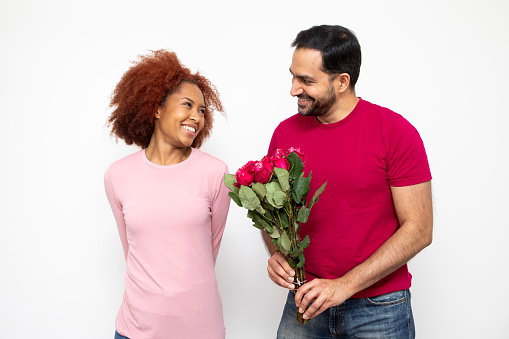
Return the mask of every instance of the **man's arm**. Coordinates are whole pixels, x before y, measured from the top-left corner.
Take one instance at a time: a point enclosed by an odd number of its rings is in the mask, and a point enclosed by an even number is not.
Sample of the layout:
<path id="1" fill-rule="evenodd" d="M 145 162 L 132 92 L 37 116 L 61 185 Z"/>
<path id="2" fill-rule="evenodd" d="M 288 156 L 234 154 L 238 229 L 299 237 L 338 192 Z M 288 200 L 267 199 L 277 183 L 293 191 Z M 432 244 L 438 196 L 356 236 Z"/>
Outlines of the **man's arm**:
<path id="1" fill-rule="evenodd" d="M 415 185 L 403 187 L 391 187 L 394 204 L 399 221 L 400 227 L 377 251 L 362 263 L 355 267 L 342 277 L 334 280 L 322 279 L 315 279 L 299 288 L 295 298 L 297 306 L 301 313 L 305 310 L 304 319 L 311 319 L 330 307 L 339 305 L 356 293 L 365 289 L 391 273 L 406 263 L 413 257 L 432 242 L 432 231 L 433 227 L 431 181 Z M 271 263 L 272 257 L 269 261 L 269 277 L 271 273 L 271 269 L 275 272 L 277 281 L 271 276 L 271 279 L 279 285 L 284 274 L 275 263 Z M 314 300 L 313 302 L 306 311 L 308 304 Z"/>

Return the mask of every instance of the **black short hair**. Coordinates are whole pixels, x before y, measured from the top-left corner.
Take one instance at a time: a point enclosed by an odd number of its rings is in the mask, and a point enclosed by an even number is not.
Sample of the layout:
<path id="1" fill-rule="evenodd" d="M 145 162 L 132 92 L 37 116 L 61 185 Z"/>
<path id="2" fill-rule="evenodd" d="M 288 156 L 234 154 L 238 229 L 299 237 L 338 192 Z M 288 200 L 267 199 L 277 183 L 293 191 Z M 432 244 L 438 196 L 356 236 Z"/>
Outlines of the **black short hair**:
<path id="1" fill-rule="evenodd" d="M 305 47 L 321 51 L 322 57 L 322 70 L 329 75 L 335 75 L 347 72 L 350 76 L 350 87 L 354 89 L 359 76 L 361 63 L 361 50 L 360 45 L 354 33 L 344 27 L 337 25 L 321 25 L 319 26 L 314 26 L 306 30 L 300 31 L 291 46 L 298 48 Z"/>

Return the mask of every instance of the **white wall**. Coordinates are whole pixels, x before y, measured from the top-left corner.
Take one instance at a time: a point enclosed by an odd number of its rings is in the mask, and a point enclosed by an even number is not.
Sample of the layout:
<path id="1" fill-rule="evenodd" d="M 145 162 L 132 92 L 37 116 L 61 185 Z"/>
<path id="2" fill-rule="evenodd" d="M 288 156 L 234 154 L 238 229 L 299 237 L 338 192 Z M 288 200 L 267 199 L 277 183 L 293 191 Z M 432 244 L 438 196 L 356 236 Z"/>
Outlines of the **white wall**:
<path id="1" fill-rule="evenodd" d="M 3 146 L 0 167 L 0 338 L 113 338 L 115 316 L 121 300 L 125 266 L 114 220 L 104 194 L 103 174 L 109 163 L 136 150 L 112 139 L 104 126 L 108 113 L 109 94 L 136 55 L 163 48 L 174 50 L 185 64 L 209 77 L 219 89 L 229 119 L 218 116 L 214 133 L 203 149 L 227 162 L 232 172 L 247 161 L 263 156 L 276 123 L 296 112 L 296 100 L 289 95 L 290 81 L 291 41 L 299 31 L 321 23 L 345 25 L 355 31 L 363 48 L 363 64 L 356 94 L 401 113 L 419 129 L 426 146 L 434 179 L 435 229 L 434 244 L 409 263 L 414 277 L 413 302 L 418 338 L 506 338 L 508 258 L 509 217 L 508 112 L 505 102 L 509 91 L 509 42 L 508 2 L 495 0 L 477 1 L 230 1 L 144 1 L 105 1 L 0 1 L 0 141 Z M 224 306 L 228 339 L 274 338 L 286 293 L 271 283 L 266 274 L 267 256 L 256 229 L 251 227 L 244 210 L 232 205 L 216 269 Z"/>

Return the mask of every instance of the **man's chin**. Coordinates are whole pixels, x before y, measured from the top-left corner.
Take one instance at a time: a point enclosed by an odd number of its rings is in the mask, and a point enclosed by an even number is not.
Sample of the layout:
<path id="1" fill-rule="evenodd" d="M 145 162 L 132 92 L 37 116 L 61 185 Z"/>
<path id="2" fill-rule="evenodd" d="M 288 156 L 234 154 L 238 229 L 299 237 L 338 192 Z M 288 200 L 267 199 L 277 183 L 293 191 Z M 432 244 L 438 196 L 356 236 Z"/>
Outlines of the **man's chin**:
<path id="1" fill-rule="evenodd" d="M 310 115 L 311 109 L 300 106 L 298 106 L 298 110 L 299 114 L 303 116 L 307 116 Z"/>

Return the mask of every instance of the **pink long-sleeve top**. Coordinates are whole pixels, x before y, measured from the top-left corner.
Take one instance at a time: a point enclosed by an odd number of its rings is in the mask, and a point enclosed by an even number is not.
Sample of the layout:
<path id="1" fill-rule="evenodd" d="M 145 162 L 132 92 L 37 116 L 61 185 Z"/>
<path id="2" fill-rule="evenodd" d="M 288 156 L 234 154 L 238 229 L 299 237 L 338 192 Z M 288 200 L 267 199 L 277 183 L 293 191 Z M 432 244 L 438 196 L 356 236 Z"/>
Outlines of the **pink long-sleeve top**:
<path id="1" fill-rule="evenodd" d="M 115 322 L 116 329 L 119 333 L 132 339 L 208 338 L 213 339 L 225 338 L 225 332 L 221 300 L 218 290 L 214 267 L 225 225 L 230 202 L 223 180 L 224 173 L 228 173 L 227 166 L 221 161 L 197 149 L 192 149 L 191 155 L 184 161 L 176 165 L 162 166 L 150 162 L 142 150 L 113 163 L 105 173 L 105 190 L 116 221 L 126 261 L 125 290 L 121 306 Z"/>

